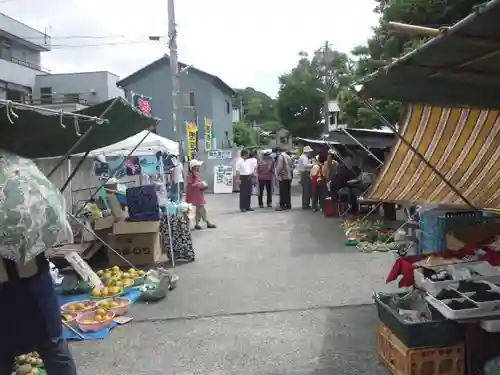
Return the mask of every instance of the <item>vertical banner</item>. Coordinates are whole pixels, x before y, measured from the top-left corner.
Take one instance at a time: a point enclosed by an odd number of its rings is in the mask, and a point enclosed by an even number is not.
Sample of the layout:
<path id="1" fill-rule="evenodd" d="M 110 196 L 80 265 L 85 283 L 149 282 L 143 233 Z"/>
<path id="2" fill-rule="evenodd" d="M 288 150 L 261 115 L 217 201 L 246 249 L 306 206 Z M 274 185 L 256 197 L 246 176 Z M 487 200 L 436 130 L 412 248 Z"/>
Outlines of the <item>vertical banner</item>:
<path id="1" fill-rule="evenodd" d="M 197 150 L 198 134 L 198 129 L 197 125 L 193 122 L 191 122 L 187 124 L 187 140 L 188 138 L 187 147 L 187 155 L 189 160 L 191 160 L 195 158 Z"/>
<path id="2" fill-rule="evenodd" d="M 213 122 L 212 120 L 205 117 L 204 122 L 204 133 L 205 147 L 205 151 L 210 151 L 212 150 L 213 140 L 212 142 L 213 136 Z"/>

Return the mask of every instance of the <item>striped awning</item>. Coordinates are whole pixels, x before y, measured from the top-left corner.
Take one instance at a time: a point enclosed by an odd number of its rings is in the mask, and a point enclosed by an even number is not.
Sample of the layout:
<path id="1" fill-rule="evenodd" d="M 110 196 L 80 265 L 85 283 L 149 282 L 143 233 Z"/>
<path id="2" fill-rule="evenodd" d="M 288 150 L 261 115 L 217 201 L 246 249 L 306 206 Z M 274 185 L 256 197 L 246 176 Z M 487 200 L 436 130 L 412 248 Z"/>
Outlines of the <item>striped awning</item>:
<path id="1" fill-rule="evenodd" d="M 409 106 L 401 136 L 425 157 L 434 168 L 438 171 L 470 202 L 477 208 L 500 208 L 500 110 L 485 110 L 465 108 L 447 108 L 415 104 Z M 466 206 L 464 200 L 452 189 L 402 141 L 398 140 L 390 156 L 370 193 L 370 199 L 399 203 L 410 203 L 457 206 Z"/>

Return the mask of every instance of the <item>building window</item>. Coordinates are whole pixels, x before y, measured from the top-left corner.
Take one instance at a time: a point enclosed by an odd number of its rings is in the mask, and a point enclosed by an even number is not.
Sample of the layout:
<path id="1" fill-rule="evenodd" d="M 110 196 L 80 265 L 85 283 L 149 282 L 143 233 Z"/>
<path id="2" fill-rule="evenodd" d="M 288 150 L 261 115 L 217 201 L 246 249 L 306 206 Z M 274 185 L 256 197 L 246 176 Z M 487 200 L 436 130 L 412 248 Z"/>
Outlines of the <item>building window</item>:
<path id="1" fill-rule="evenodd" d="M 80 101 L 79 94 L 77 93 L 69 93 L 63 95 L 63 99 L 64 103 L 79 103 Z"/>
<path id="2" fill-rule="evenodd" d="M 230 114 L 231 112 L 231 107 L 230 102 L 226 100 L 225 103 L 225 108 L 226 114 Z"/>
<path id="3" fill-rule="evenodd" d="M 51 104 L 52 102 L 52 87 L 41 87 L 40 89 L 40 93 L 41 103 L 44 104 Z"/>

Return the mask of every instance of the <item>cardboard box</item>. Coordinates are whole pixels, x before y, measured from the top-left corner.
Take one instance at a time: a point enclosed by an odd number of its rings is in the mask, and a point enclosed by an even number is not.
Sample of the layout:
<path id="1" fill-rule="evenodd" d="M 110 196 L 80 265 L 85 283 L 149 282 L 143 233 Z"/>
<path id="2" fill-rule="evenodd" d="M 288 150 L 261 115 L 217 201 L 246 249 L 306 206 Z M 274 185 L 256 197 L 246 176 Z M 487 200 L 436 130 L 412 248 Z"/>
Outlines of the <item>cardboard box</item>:
<path id="1" fill-rule="evenodd" d="M 94 223 L 94 227 L 95 231 L 98 231 L 106 229 L 112 228 L 115 221 L 115 218 L 112 216 L 108 216 L 108 217 L 97 219 L 96 219 Z"/>
<path id="2" fill-rule="evenodd" d="M 113 235 L 109 237 L 109 244 L 114 249 L 134 266 L 141 266 L 154 265 L 160 260 L 162 253 L 162 248 L 161 239 L 159 231 L 160 226 L 160 222 L 118 222 L 113 225 Z M 112 251 L 108 249 L 108 257 L 110 265 L 129 266 L 124 260 Z"/>

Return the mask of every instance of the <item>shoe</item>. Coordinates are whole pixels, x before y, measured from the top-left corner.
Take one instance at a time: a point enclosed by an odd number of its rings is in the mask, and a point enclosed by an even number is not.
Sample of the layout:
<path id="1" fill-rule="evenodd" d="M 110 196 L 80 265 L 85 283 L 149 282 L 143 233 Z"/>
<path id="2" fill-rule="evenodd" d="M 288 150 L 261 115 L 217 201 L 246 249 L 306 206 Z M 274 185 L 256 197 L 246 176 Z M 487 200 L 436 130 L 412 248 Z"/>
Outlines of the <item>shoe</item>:
<path id="1" fill-rule="evenodd" d="M 287 209 L 283 207 L 279 207 L 279 206 L 275 208 L 275 211 L 283 211 Z"/>
<path id="2" fill-rule="evenodd" d="M 207 223 L 207 228 L 209 229 L 213 229 L 217 228 L 216 225 L 215 225 L 211 223 Z"/>
<path id="3" fill-rule="evenodd" d="M 259 208 L 264 208 L 264 205 L 263 204 L 259 204 Z"/>
<path id="4" fill-rule="evenodd" d="M 199 225 L 195 225 L 194 228 L 194 229 L 198 230 L 201 230 L 203 228 Z"/>
<path id="5" fill-rule="evenodd" d="M 272 206 L 273 208 L 272 203 L 271 203 L 267 204 L 268 209 L 269 208 L 272 208 Z"/>
<path id="6" fill-rule="evenodd" d="M 252 208 L 250 208 L 245 211 L 256 211 Z"/>
<path id="7" fill-rule="evenodd" d="M 302 208 L 303 210 L 307 210 L 311 209 L 311 206 L 303 206 Z"/>
<path id="8" fill-rule="evenodd" d="M 246 212 L 248 210 L 244 209 L 240 209 L 241 212 Z"/>

